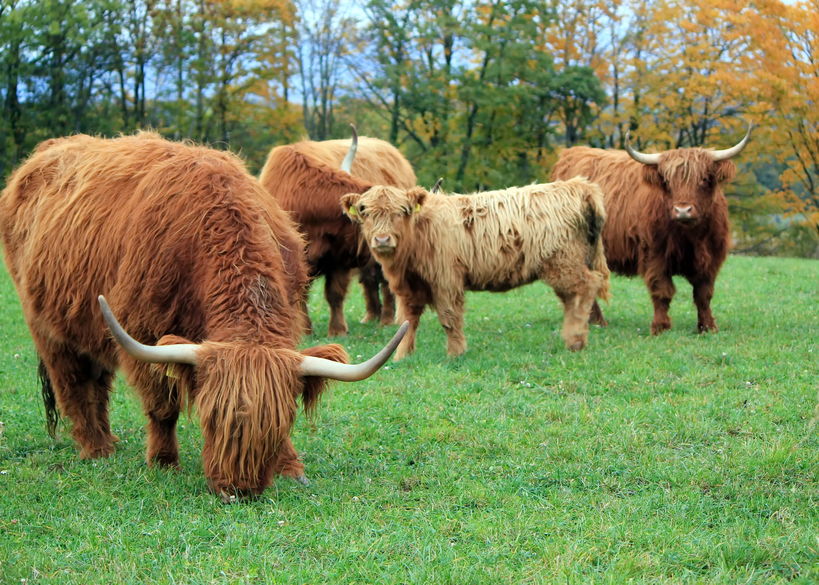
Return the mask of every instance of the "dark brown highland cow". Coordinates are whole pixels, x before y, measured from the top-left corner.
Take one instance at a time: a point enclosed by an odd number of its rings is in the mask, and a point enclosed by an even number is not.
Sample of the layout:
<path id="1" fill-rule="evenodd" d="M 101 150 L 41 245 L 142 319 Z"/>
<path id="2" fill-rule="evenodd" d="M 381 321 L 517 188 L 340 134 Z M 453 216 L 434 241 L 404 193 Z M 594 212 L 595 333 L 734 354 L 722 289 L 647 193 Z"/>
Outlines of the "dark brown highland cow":
<path id="1" fill-rule="evenodd" d="M 363 379 L 389 357 L 380 353 L 376 362 L 348 367 L 343 347 L 329 344 L 296 351 L 303 326 L 297 304 L 308 281 L 301 238 L 287 215 L 248 173 L 239 159 L 227 153 L 166 141 L 148 132 L 107 141 L 82 135 L 46 141 L 11 176 L 0 200 L 0 226 L 7 264 L 21 299 L 23 311 L 39 354 L 52 431 L 56 419 L 55 404 L 72 423 L 81 458 L 105 457 L 115 450 L 108 415 L 108 401 L 115 370 L 121 366 L 140 397 L 148 420 L 146 457 L 150 465 L 178 466 L 176 423 L 181 409 L 187 406 L 197 410 L 204 438 L 203 463 L 209 487 L 224 498 L 261 493 L 277 473 L 303 480 L 304 470 L 288 437 L 300 395 L 307 410 L 315 406 L 328 377 L 348 380 Z M 100 294 L 104 294 L 125 328 L 120 327 Z M 125 331 L 149 345 L 135 342 Z M 107 321 L 120 345 L 110 336 Z"/>
<path id="2" fill-rule="evenodd" d="M 612 271 L 629 276 L 641 274 L 649 290 L 655 308 L 650 333 L 657 334 L 672 327 L 668 312 L 675 290 L 672 275 L 682 275 L 692 284 L 694 301 L 698 314 L 698 332 L 718 331 L 710 307 L 716 276 L 727 255 L 730 244 L 730 232 L 726 200 L 721 185 L 735 177 L 735 165 L 730 159 L 742 152 L 750 137 L 750 128 L 741 142 L 726 150 L 708 150 L 700 148 L 681 148 L 654 154 L 646 154 L 636 151 L 626 142 L 626 151 L 610 151 L 585 147 L 575 147 L 564 150 L 552 172 L 552 180 L 584 176 L 600 185 L 604 193 L 607 216 L 603 237 L 607 262 Z M 596 302 L 592 308 L 591 321 L 606 324 L 599 306 Z"/>
<path id="3" fill-rule="evenodd" d="M 307 240 L 307 259 L 312 277 L 325 275 L 325 296 L 331 311 L 328 335 L 345 335 L 348 330 L 343 311 L 343 303 L 349 283 L 352 269 L 359 268 L 366 301 L 366 314 L 362 322 L 379 319 L 384 325 L 394 322 L 394 297 L 387 286 L 379 267 L 360 238 L 358 227 L 342 214 L 339 202 L 342 195 L 351 192 L 362 192 L 374 184 L 383 184 L 406 188 L 415 186 L 416 178 L 411 165 L 395 147 L 379 139 L 364 137 L 359 138 L 354 134 L 353 142 L 346 140 L 306 141 L 275 147 L 270 153 L 260 175 L 260 181 L 284 209 L 289 211 Z M 383 305 L 379 297 L 379 287 L 383 297 Z"/>

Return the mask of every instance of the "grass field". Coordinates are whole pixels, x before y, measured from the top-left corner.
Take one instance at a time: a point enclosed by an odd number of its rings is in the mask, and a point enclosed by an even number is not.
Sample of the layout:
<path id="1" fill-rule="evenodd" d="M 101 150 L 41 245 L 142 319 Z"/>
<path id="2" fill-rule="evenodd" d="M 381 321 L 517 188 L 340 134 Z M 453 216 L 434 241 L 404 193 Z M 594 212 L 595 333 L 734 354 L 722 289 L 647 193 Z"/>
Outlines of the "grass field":
<path id="1" fill-rule="evenodd" d="M 201 442 L 196 420 L 180 420 L 181 472 L 148 469 L 143 461 L 144 419 L 134 394 L 120 381 L 113 398 L 112 425 L 121 439 L 115 456 L 94 462 L 80 461 L 64 428 L 55 443 L 46 434 L 33 348 L 8 276 L 0 268 L 0 583 L 118 584 L 293 583 L 427 584 L 518 583 L 819 583 L 819 438 L 817 400 L 819 369 L 819 261 L 731 256 L 718 280 L 714 310 L 721 332 L 698 336 L 689 284 L 678 280 L 679 295 L 672 306 L 673 331 L 653 339 L 648 333 L 651 303 L 641 281 L 614 278 L 608 329 L 592 328 L 589 349 L 575 354 L 564 351 L 559 335 L 561 313 L 553 293 L 540 283 L 504 294 L 471 294 L 467 301 L 468 352 L 459 359 L 446 358 L 444 335 L 432 312 L 424 315 L 415 355 L 358 384 L 333 384 L 312 423 L 300 415 L 293 442 L 303 455 L 311 486 L 281 479 L 257 501 L 226 506 L 207 492 L 199 458 Z M 394 329 L 356 323 L 363 312 L 360 291 L 353 290 L 346 309 L 352 333 L 344 342 L 352 356 L 370 354 Z M 316 286 L 310 306 L 318 331 L 326 330 L 327 312 Z M 305 344 L 326 341 L 317 335 Z"/>

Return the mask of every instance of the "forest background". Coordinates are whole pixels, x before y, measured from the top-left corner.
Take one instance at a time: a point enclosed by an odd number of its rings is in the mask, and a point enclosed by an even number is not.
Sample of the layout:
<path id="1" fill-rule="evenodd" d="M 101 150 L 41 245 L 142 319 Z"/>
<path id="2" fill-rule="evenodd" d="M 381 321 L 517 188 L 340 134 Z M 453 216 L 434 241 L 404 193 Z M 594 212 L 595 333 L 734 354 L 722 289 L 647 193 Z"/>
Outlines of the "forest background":
<path id="1" fill-rule="evenodd" d="M 172 139 L 188 138 L 238 152 L 257 173 L 271 147 L 305 138 L 319 140 L 349 136 L 352 121 L 360 133 L 385 139 L 400 147 L 416 169 L 420 184 L 431 185 L 440 175 L 447 190 L 464 191 L 546 181 L 560 148 L 576 144 L 620 149 L 629 129 L 635 146 L 647 151 L 693 146 L 725 148 L 738 141 L 752 122 L 752 142 L 736 160 L 740 172 L 728 191 L 737 253 L 819 256 L 819 1 L 649 0 L 547 1 L 369 0 L 0 0 L 0 176 L 4 177 L 42 139 L 81 132 L 109 136 L 149 127 Z"/>

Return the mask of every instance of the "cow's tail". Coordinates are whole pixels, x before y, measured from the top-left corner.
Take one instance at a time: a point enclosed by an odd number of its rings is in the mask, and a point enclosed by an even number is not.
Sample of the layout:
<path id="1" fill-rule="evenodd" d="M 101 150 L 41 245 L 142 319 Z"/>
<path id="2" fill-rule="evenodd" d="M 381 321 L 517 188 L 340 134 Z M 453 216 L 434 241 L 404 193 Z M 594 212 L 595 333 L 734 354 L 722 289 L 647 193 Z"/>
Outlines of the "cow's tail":
<path id="1" fill-rule="evenodd" d="M 41 358 L 38 367 L 38 374 L 41 384 L 41 391 L 45 410 L 47 431 L 52 438 L 56 438 L 56 430 L 60 417 L 59 412 L 56 405 L 56 401 L 51 381 L 46 368 Z"/>
<path id="2" fill-rule="evenodd" d="M 602 234 L 606 219 L 603 194 L 598 184 L 589 182 L 589 187 L 586 191 L 586 218 L 588 245 L 587 266 L 592 270 L 598 272 L 604 279 L 597 295 L 600 299 L 608 301 L 610 297 L 610 272 L 605 258 Z"/>

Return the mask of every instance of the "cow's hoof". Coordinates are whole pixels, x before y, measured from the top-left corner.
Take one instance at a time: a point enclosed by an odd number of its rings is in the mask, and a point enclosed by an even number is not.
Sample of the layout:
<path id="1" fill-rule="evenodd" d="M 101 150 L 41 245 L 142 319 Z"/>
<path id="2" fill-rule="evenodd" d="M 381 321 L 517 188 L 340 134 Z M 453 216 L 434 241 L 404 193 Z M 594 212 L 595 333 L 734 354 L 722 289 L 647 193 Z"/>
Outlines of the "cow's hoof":
<path id="1" fill-rule="evenodd" d="M 111 445 L 107 445 L 95 447 L 83 447 L 81 450 L 79 455 L 80 459 L 95 459 L 108 457 L 116 451 L 112 443 Z"/>
<path id="2" fill-rule="evenodd" d="M 571 351 L 579 351 L 585 348 L 585 342 L 581 340 L 578 340 L 567 347 Z"/>
<path id="3" fill-rule="evenodd" d="M 333 327 L 328 327 L 328 336 L 332 337 L 336 337 L 345 336 L 348 334 L 348 330 L 346 326 L 342 327 L 337 326 Z"/>
<path id="4" fill-rule="evenodd" d="M 220 499 L 223 504 L 231 504 L 238 503 L 239 499 L 236 494 L 230 494 L 224 491 L 220 491 L 219 494 Z"/>
<path id="5" fill-rule="evenodd" d="M 162 468 L 166 468 L 179 470 L 180 468 L 177 454 L 156 454 L 151 457 L 148 462 L 149 467 L 157 466 Z"/>
<path id="6" fill-rule="evenodd" d="M 311 482 L 310 481 L 306 476 L 307 475 L 301 475 L 293 478 L 295 481 L 304 486 L 309 486 Z"/>
<path id="7" fill-rule="evenodd" d="M 367 313 L 359 322 L 363 324 L 369 323 L 376 320 L 377 316 L 373 314 Z"/>
<path id="8" fill-rule="evenodd" d="M 671 329 L 670 323 L 653 323 L 650 330 L 652 335 L 658 335 L 666 331 Z"/>

